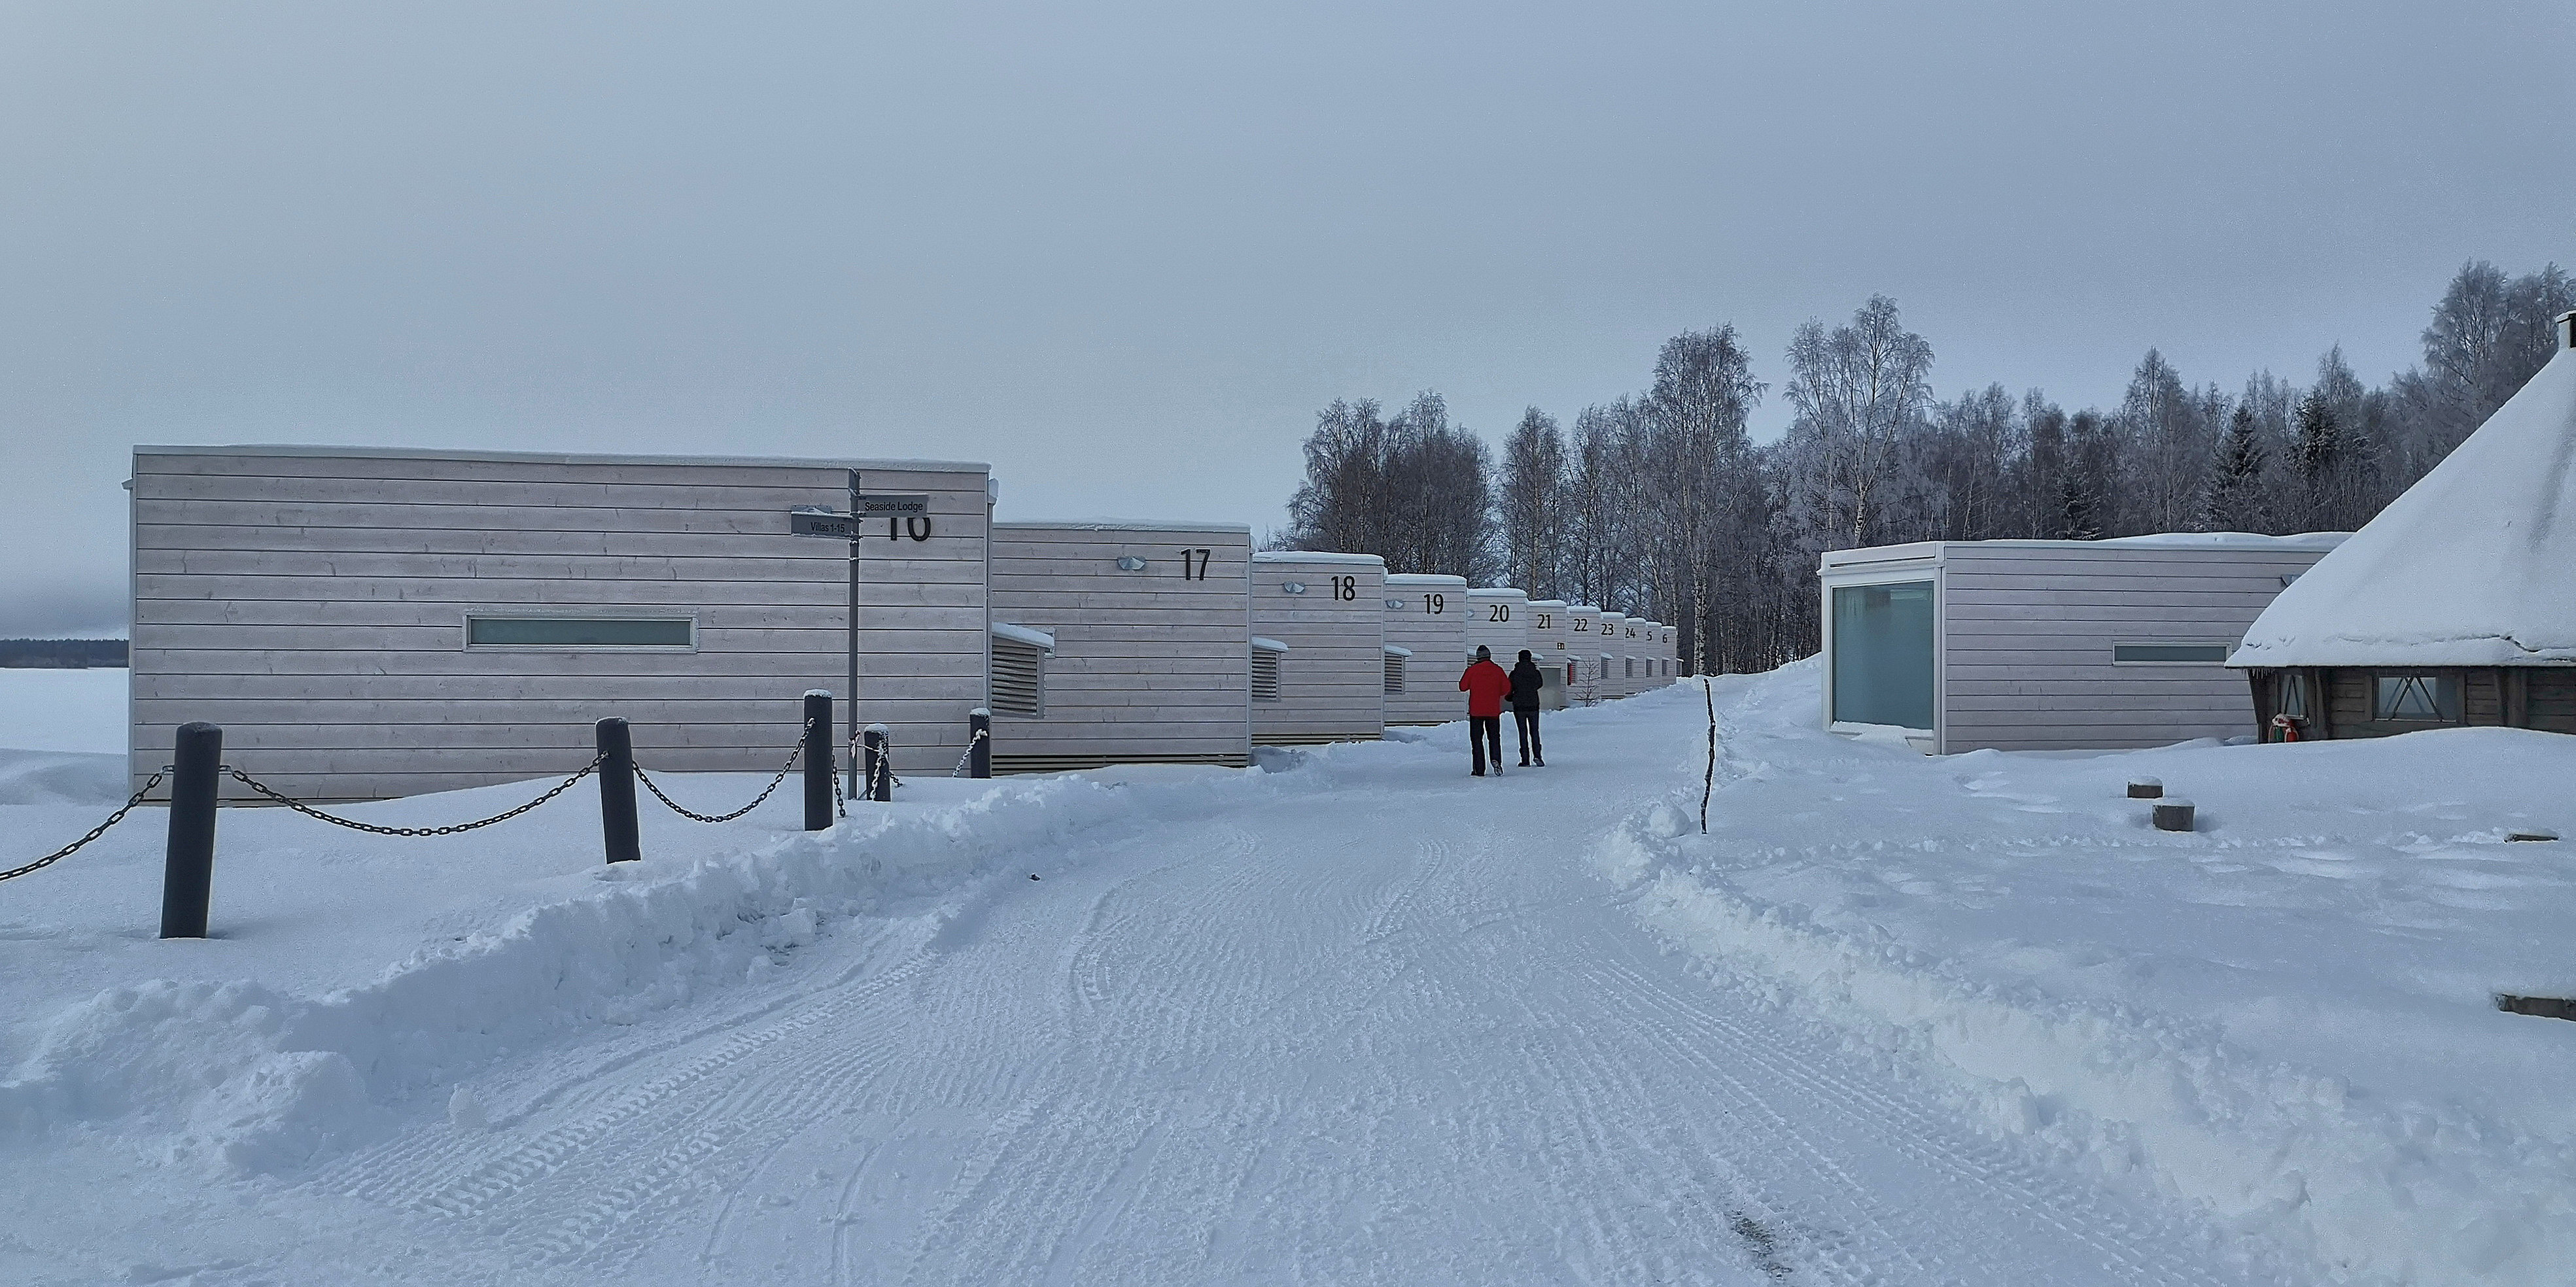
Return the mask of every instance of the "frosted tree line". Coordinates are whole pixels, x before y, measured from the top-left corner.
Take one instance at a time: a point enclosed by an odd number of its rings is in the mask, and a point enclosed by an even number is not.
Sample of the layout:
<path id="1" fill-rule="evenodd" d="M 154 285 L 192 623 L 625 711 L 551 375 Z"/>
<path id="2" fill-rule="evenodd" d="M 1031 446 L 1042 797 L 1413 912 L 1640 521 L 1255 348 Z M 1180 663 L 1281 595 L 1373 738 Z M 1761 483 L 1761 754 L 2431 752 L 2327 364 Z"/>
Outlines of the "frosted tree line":
<path id="1" fill-rule="evenodd" d="M 1697 672 L 1765 670 L 1818 648 L 1817 557 L 1827 550 L 1930 539 L 2084 539 L 2168 531 L 2292 532 L 2356 528 L 2432 467 L 2549 359 L 2553 316 L 2576 307 L 2576 282 L 2554 264 L 2516 278 L 2482 261 L 2463 266 L 2431 313 L 2420 363 L 2374 389 L 2354 374 L 2338 347 L 2328 349 L 2304 386 L 2260 370 L 2235 387 L 2191 383 L 2154 348 L 2141 357 L 2118 406 L 2067 411 L 2036 388 L 2016 395 L 1997 384 L 1937 397 L 1930 341 L 1905 328 L 1895 301 L 1874 295 L 1841 325 L 1809 321 L 1792 335 L 1779 394 L 1795 415 L 1779 440 L 1756 444 L 1746 431 L 1749 414 L 1770 392 L 1729 324 L 1675 336 L 1661 347 L 1646 389 L 1580 410 L 1570 426 L 1531 406 L 1494 451 L 1427 391 L 1390 418 L 1374 400 L 1334 401 L 1305 443 L 1306 473 L 1276 547 L 1381 552 L 1391 571 L 1449 573 L 1678 625 L 1683 658 Z"/>

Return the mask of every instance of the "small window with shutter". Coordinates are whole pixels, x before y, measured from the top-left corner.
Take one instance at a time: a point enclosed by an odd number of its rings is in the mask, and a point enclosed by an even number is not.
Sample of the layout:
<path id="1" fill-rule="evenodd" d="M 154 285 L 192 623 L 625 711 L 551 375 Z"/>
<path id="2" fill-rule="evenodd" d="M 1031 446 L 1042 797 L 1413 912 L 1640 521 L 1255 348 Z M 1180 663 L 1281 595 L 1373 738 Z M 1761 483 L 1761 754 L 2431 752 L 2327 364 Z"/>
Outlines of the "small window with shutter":
<path id="1" fill-rule="evenodd" d="M 991 642 L 992 693 L 991 709 L 996 716 L 1043 718 L 1045 663 L 1049 650 L 1035 632 L 997 626 Z"/>

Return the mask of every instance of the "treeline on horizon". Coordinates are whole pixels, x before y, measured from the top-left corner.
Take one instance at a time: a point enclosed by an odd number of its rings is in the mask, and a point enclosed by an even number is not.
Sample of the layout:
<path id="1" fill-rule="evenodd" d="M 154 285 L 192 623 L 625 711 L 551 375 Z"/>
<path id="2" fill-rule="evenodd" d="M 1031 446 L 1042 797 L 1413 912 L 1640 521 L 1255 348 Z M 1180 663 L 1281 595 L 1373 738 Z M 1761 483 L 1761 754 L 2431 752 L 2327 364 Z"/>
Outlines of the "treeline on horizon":
<path id="1" fill-rule="evenodd" d="M 1391 416 L 1374 400 L 1334 400 L 1304 444 L 1305 476 L 1272 547 L 1382 553 L 1391 571 L 1458 575 L 1677 625 L 1683 658 L 1698 673 L 1766 670 L 1819 648 L 1817 561 L 1824 551 L 1922 540 L 2081 539 L 2180 531 L 2299 532 L 2356 529 L 2441 460 L 2550 358 L 2553 317 L 2576 307 L 2576 282 L 2554 264 L 2517 278 L 2479 260 L 2463 266 L 2432 311 L 2419 364 L 2369 388 L 2330 347 L 2304 387 L 2259 370 L 2237 389 L 2191 384 L 2153 348 L 2140 360 L 2119 406 L 2066 411 L 2037 388 L 2016 395 L 1997 383 L 1941 401 L 1931 388 L 1932 344 L 1903 327 L 1895 301 L 1874 295 L 1843 325 L 1803 324 L 1786 350 L 1791 426 L 1777 442 L 1754 444 L 1746 420 L 1768 391 L 1730 323 L 1673 337 L 1663 345 L 1646 390 L 1579 411 L 1570 427 L 1533 405 L 1495 452 L 1426 391 Z"/>

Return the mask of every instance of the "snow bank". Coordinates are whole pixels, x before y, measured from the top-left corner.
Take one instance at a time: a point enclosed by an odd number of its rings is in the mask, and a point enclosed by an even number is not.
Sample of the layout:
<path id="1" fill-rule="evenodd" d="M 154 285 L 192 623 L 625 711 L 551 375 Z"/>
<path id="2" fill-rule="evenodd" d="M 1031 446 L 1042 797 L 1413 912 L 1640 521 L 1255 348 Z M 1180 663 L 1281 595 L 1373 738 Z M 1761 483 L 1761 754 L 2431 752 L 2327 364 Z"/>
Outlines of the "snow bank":
<path id="1" fill-rule="evenodd" d="M 2576 772 L 2576 740 L 2497 729 L 2298 747 L 2190 746 L 2076 759 L 1981 753 L 1935 760 L 1842 743 L 1813 731 L 1816 689 L 1810 669 L 1734 685 L 1709 836 L 1696 834 L 1697 792 L 1634 820 L 1592 854 L 1604 875 L 1635 892 L 1639 917 L 1753 996 L 1845 1030 L 1853 1044 L 1937 1075 L 1989 1125 L 2125 1182 L 2203 1203 L 2228 1226 L 2306 1253 L 2343 1281 L 2576 1283 L 2576 1126 L 2562 1093 L 2576 1025 L 2496 1013 L 2488 989 L 2570 995 L 2576 967 L 2564 944 L 2576 894 L 2564 845 L 2505 843 L 2511 825 L 2568 809 L 2549 784 Z M 2123 785 L 2142 769 L 2188 789 L 2203 804 L 2201 833 L 2154 833 Z"/>
<path id="2" fill-rule="evenodd" d="M 124 754 L 127 744 L 128 671 L 121 668 L 63 669 L 0 668 L 0 749 L 91 754 Z"/>
<path id="3" fill-rule="evenodd" d="M 1370 774 L 1371 748 L 1329 746 L 1269 757 L 1272 773 L 1157 765 L 985 782 L 928 779 L 902 789 L 908 803 L 864 809 L 829 832 L 787 831 L 802 805 L 783 798 L 729 827 L 692 828 L 647 805 L 644 862 L 600 865 L 595 813 L 578 797 L 493 830 L 428 841 L 355 837 L 279 810 L 227 810 L 218 847 L 215 940 L 165 943 L 149 938 L 162 822 L 153 810 L 62 866 L 0 888 L 0 1011 L 20 1016 L 0 1060 L 0 1145 L 27 1145 L 67 1130 L 116 1135 L 164 1159 L 236 1174 L 290 1172 L 375 1134 L 396 1106 L 442 1089 L 505 1054 L 603 1024 L 619 1025 L 794 964 L 796 952 L 850 917 L 891 914 L 950 921 L 1048 862 L 1070 837 L 1208 815 L 1281 793 L 1329 791 Z M 371 820 L 409 824 L 474 815 L 528 794 L 519 787 L 494 787 L 352 808 Z M 98 809 L 0 809 L 0 835 L 16 848 L 86 827 Z M 683 799 L 711 804 L 755 790 L 755 779 L 702 774 L 665 781 Z"/>

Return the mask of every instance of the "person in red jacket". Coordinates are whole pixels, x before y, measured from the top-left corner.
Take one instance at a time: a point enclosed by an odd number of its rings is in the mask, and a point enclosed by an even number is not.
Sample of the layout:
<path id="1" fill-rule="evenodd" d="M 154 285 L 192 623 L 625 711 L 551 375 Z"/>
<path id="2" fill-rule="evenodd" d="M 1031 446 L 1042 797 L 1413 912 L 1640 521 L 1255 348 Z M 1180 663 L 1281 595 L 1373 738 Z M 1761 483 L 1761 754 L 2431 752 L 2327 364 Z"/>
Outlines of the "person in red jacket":
<path id="1" fill-rule="evenodd" d="M 1462 674 L 1458 687 L 1469 694 L 1469 724 L 1474 776 L 1484 776 L 1489 746 L 1495 775 L 1501 775 L 1500 720 L 1503 702 L 1513 688 L 1510 675 L 1491 659 L 1490 647 L 1480 645 L 1476 651 L 1476 659 Z"/>

